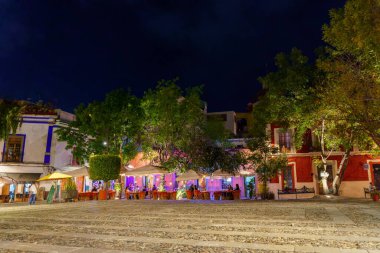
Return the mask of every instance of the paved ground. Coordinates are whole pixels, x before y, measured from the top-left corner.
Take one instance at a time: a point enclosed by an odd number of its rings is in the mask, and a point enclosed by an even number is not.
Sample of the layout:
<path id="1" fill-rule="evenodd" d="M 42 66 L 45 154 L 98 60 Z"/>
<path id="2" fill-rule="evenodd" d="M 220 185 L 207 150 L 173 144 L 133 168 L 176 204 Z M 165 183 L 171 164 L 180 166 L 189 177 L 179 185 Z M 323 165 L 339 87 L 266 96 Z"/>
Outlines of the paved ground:
<path id="1" fill-rule="evenodd" d="M 154 253 L 173 252 L 266 252 L 324 252 L 328 253 L 341 252 L 351 253 L 367 252 L 380 253 L 380 204 L 369 201 L 342 200 L 276 201 L 227 201 L 223 202 L 155 201 L 150 200 L 136 201 L 114 200 L 116 201 L 95 201 L 48 205 L 22 206 L 0 205 L 0 252 L 150 252 Z"/>

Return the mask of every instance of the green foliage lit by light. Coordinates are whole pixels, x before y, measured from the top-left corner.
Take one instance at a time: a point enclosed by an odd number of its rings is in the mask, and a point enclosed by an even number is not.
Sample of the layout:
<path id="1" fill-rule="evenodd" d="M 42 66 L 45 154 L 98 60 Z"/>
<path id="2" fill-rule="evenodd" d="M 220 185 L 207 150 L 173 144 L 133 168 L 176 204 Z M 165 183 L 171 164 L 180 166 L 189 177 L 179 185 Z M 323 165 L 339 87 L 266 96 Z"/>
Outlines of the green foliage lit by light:
<path id="1" fill-rule="evenodd" d="M 95 155 L 90 157 L 89 164 L 90 165 L 89 170 L 89 175 L 92 180 L 103 180 L 107 182 L 110 180 L 114 180 L 120 177 L 121 160 L 120 157 L 116 155 Z"/>
<path id="2" fill-rule="evenodd" d="M 121 155 L 124 163 L 134 158 L 137 153 L 138 140 L 141 132 L 144 113 L 140 105 L 140 100 L 129 92 L 119 89 L 108 93 L 103 101 L 94 101 L 87 106 L 81 105 L 75 109 L 75 121 L 71 122 L 68 127 L 63 127 L 57 131 L 60 140 L 67 142 L 67 149 L 72 149 L 75 158 L 82 163 L 88 160 L 91 154 L 108 154 Z"/>
<path id="3" fill-rule="evenodd" d="M 8 135 L 16 132 L 18 127 L 21 126 L 22 122 L 21 117 L 22 111 L 25 107 L 25 103 L 17 101 L 11 101 L 0 99 L 0 140 L 2 140 L 7 139 Z"/>

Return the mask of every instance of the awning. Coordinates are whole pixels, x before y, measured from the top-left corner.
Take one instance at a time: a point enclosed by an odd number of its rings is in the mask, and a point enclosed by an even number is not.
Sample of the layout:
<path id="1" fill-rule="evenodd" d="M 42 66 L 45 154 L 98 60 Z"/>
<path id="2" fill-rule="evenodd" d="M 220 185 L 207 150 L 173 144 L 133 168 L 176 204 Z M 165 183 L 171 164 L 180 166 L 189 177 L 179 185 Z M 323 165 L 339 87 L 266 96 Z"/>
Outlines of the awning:
<path id="1" fill-rule="evenodd" d="M 151 165 L 147 165 L 142 167 L 131 169 L 126 169 L 120 174 L 127 176 L 144 176 L 158 174 L 167 174 L 168 172 L 162 167 Z"/>
<path id="2" fill-rule="evenodd" d="M 87 167 L 82 167 L 69 171 L 64 171 L 65 174 L 70 175 L 74 177 L 89 176 L 88 169 Z"/>
<path id="3" fill-rule="evenodd" d="M 34 182 L 39 178 L 40 178 L 41 174 L 42 173 L 3 173 L 0 175 L 4 175 L 5 178 L 8 178 L 17 182 L 17 183 Z"/>
<path id="4" fill-rule="evenodd" d="M 50 167 L 47 165 L 42 164 L 22 163 L 1 163 L 0 166 L 0 173 L 11 173 L 20 174 L 18 173 L 22 172 L 22 174 L 26 174 L 33 173 L 31 174 L 38 173 L 42 173 L 47 169 Z"/>
<path id="5" fill-rule="evenodd" d="M 215 178 L 215 177 L 224 178 L 234 177 L 236 175 L 226 172 L 225 172 L 220 169 L 212 173 L 212 177 Z"/>
<path id="6" fill-rule="evenodd" d="M 176 181 L 183 181 L 192 180 L 196 180 L 200 179 L 204 177 L 205 176 L 193 170 L 190 170 L 181 175 L 176 178 Z"/>
<path id="7" fill-rule="evenodd" d="M 59 180 L 63 179 L 72 178 L 72 176 L 62 173 L 57 172 L 53 172 L 55 173 L 50 174 L 38 179 L 37 181 L 44 181 Z"/>

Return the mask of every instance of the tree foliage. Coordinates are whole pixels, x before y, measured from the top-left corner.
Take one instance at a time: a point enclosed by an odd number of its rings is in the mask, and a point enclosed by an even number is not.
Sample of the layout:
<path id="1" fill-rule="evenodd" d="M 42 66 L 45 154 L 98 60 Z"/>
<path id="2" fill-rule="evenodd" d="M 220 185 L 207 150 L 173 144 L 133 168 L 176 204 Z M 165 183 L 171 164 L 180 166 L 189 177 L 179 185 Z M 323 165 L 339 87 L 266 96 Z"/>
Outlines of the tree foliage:
<path id="1" fill-rule="evenodd" d="M 87 106 L 81 105 L 75 109 L 75 121 L 69 123 L 68 127 L 61 128 L 57 131 L 59 135 L 59 139 L 63 141 L 67 141 L 67 149 L 72 149 L 75 157 L 82 163 L 87 160 L 91 154 L 108 154 L 121 155 L 124 163 L 130 160 L 137 154 L 137 147 L 144 117 L 144 113 L 140 105 L 140 100 L 128 91 L 120 89 L 108 93 L 103 101 L 94 101 Z"/>
<path id="2" fill-rule="evenodd" d="M 222 122 L 212 120 L 208 121 L 204 112 L 204 104 L 200 97 L 202 92 L 202 87 L 198 86 L 193 87 L 183 90 L 177 85 L 178 79 L 164 80 L 159 81 L 157 87 L 146 92 L 142 102 L 142 106 L 145 112 L 144 129 L 142 136 L 143 149 L 146 155 L 156 164 L 164 167 L 170 171 L 176 170 L 184 172 L 190 169 L 199 170 L 210 172 L 220 169 L 231 172 L 237 171 L 244 157 L 241 154 L 228 149 L 226 139 L 228 135 L 224 127 Z"/>
<path id="3" fill-rule="evenodd" d="M 263 196 L 267 196 L 268 190 L 267 184 L 269 180 L 278 176 L 278 173 L 285 169 L 288 165 L 287 158 L 285 154 L 279 154 L 279 148 L 269 145 L 266 136 L 257 137 L 250 139 L 247 143 L 248 148 L 252 151 L 247 160 L 254 168 L 261 182 L 263 182 Z"/>
<path id="4" fill-rule="evenodd" d="M 12 134 L 16 132 L 18 127 L 20 127 L 22 123 L 21 116 L 22 112 L 25 107 L 25 103 L 24 103 L 20 101 L 12 101 L 0 99 L 0 140 L 4 140 L 7 139 L 9 134 Z"/>
<path id="5" fill-rule="evenodd" d="M 377 0 L 348 0 L 343 8 L 330 11 L 330 22 L 323 27 L 323 40 L 329 44 L 327 51 L 327 56 L 319 59 L 318 65 L 326 74 L 326 83 L 328 92 L 326 96 L 329 100 L 332 106 L 338 110 L 355 128 L 366 133 L 379 147 L 380 145 L 380 60 L 380 2 Z"/>
<path id="6" fill-rule="evenodd" d="M 313 65 L 308 62 L 308 59 L 299 49 L 293 48 L 289 54 L 281 53 L 275 57 L 275 62 L 277 70 L 259 78 L 261 84 L 265 93 L 253 107 L 254 121 L 253 135 L 257 137 L 263 137 L 267 135 L 266 130 L 267 124 L 274 123 L 279 125 L 284 128 L 296 127 L 295 132 L 295 143 L 298 148 L 302 145 L 304 132 L 314 124 L 314 113 L 320 104 L 318 95 L 315 91 L 315 84 L 318 76 Z"/>

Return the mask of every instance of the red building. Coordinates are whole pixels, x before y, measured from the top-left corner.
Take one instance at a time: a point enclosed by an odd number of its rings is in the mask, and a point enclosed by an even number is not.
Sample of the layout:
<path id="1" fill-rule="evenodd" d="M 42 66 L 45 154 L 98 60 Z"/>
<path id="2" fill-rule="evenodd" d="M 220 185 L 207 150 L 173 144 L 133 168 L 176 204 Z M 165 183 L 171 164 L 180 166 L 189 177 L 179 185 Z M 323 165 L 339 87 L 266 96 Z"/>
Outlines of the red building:
<path id="1" fill-rule="evenodd" d="M 272 145 L 278 146 L 282 152 L 286 152 L 288 157 L 289 165 L 286 169 L 275 178 L 271 180 L 269 187 L 272 192 L 277 193 L 278 189 L 290 188 L 313 187 L 317 194 L 322 194 L 320 178 L 320 170 L 313 160 L 320 157 L 320 152 L 313 149 L 317 140 L 311 132 L 305 133 L 305 143 L 300 150 L 295 150 L 293 143 L 293 138 L 294 130 L 282 129 L 275 125 L 271 125 L 269 129 L 271 134 L 271 139 Z M 364 197 L 364 188 L 368 188 L 370 181 L 380 190 L 380 159 L 372 156 L 367 153 L 354 148 L 349 159 L 347 168 L 344 174 L 339 192 L 341 196 L 353 197 L 360 198 Z M 337 172 L 341 160 L 343 156 L 343 152 L 333 152 L 328 159 L 328 163 L 327 172 L 329 173 L 328 182 L 329 190 L 332 190 L 332 182 Z"/>

